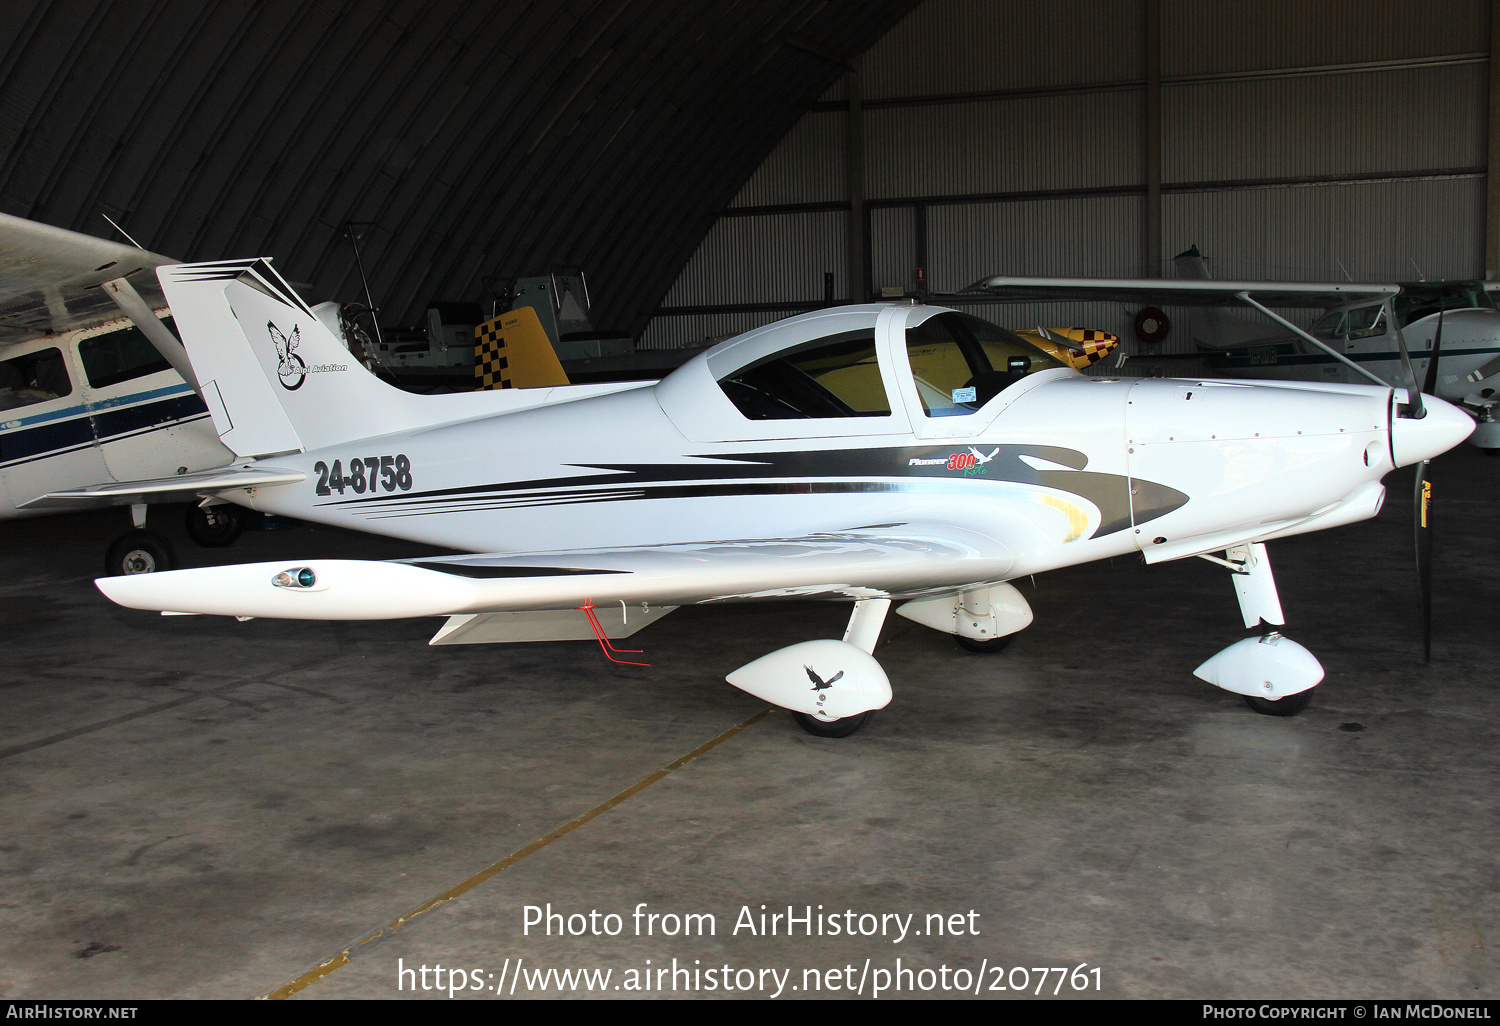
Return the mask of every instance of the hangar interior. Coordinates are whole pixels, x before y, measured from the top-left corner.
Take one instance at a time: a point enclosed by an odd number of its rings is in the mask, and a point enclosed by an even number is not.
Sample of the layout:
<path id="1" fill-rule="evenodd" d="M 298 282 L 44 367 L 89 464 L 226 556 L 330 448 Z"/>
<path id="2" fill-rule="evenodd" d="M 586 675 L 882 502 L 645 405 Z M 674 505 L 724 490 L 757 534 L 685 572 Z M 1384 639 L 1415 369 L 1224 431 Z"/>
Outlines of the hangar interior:
<path id="1" fill-rule="evenodd" d="M 1485 277 L 1485 247 L 1489 5 L 1469 2 L 1361 4 L 1357 14 L 1344 5 L 1295 2 L 955 2 L 925 3 L 880 39 L 800 120 L 745 183 L 674 282 L 645 332 L 643 345 L 669 347 L 734 333 L 824 301 L 824 273 L 833 273 L 836 297 L 878 295 L 884 286 L 913 294 L 921 267 L 930 293 L 951 293 L 996 274 L 1173 278 L 1172 257 L 1196 245 L 1220 279 L 1396 281 Z M 1015 325 L 1080 323 L 1130 338 L 1130 317 L 1116 305 L 1040 305 L 1007 309 Z M 1189 351 L 1190 344 L 1170 336 L 1160 351 Z"/>
<path id="2" fill-rule="evenodd" d="M 0 608 L 19 657 L 0 670 L 8 715 L 0 719 L 0 998 L 846 997 L 875 995 L 862 966 L 894 996 L 952 996 L 948 975 L 964 969 L 977 997 L 1043 996 L 1035 967 L 1066 967 L 1053 997 L 1489 999 L 1500 996 L 1494 641 L 1481 616 L 1497 596 L 1494 464 L 1466 446 L 1436 459 L 1438 541 L 1432 662 L 1424 664 L 1412 554 L 1412 471 L 1396 470 L 1380 517 L 1271 543 L 1290 627 L 1328 669 L 1315 701 L 1298 717 L 1260 716 L 1190 673 L 1242 626 L 1225 572 L 1203 561 L 1116 557 L 1015 581 L 1037 617 L 1002 653 L 981 654 L 893 618 L 876 645 L 897 697 L 855 737 L 814 738 L 723 678 L 777 646 L 844 631 L 847 603 L 791 602 L 685 607 L 633 636 L 650 668 L 607 661 L 592 640 L 427 648 L 434 623 L 164 617 L 107 603 L 94 586 L 101 552 L 127 519 L 121 509 L 6 522 Z M 587 271 L 595 324 L 627 332 L 644 351 L 697 347 L 805 311 L 892 294 L 951 293 L 991 274 L 1173 277 L 1173 256 L 1197 245 L 1216 278 L 1381 281 L 1500 278 L 1493 60 L 1497 4 L 1483 0 L 1130 0 L 757 0 L 740 3 L 227 3 L 14 0 L 0 14 L 0 211 L 103 238 L 111 217 L 148 249 L 188 261 L 271 255 L 289 280 L 348 303 L 365 295 L 350 228 L 384 324 L 415 324 L 431 302 L 491 303 L 502 283 L 560 265 Z M 328 526 L 249 532 L 231 549 L 182 549 L 197 566 L 295 558 L 440 558 L 446 551 Z M 1015 326 L 1077 323 L 1130 337 L 1134 308 L 1107 303 L 992 304 L 943 299 L 944 305 Z M 782 910 L 851 914 L 849 931 L 786 935 L 740 924 Z M 611 970 L 609 985 L 522 974 L 539 970 Z M 569 926 L 593 911 L 620 916 L 622 933 Z M 1188 339 L 1170 335 L 1156 352 L 1189 352 Z M 905 914 L 925 931 L 892 937 Z"/>

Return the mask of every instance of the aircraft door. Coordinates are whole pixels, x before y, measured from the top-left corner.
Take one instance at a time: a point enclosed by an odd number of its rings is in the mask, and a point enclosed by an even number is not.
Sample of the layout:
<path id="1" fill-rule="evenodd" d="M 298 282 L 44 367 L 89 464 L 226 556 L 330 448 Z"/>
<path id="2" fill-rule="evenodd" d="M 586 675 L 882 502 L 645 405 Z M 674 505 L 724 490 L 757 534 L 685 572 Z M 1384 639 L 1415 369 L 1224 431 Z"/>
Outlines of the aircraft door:
<path id="1" fill-rule="evenodd" d="M 10 508 L 56 489 L 97 483 L 109 479 L 102 454 L 95 439 L 89 416 L 67 346 L 34 342 L 22 353 L 13 349 L 0 364 L 0 476 Z"/>
<path id="2" fill-rule="evenodd" d="M 110 478 L 122 481 L 173 476 L 185 467 L 190 472 L 230 462 L 233 456 L 219 441 L 202 402 L 138 328 L 127 324 L 82 333 L 75 342 L 82 385 L 93 427 Z"/>

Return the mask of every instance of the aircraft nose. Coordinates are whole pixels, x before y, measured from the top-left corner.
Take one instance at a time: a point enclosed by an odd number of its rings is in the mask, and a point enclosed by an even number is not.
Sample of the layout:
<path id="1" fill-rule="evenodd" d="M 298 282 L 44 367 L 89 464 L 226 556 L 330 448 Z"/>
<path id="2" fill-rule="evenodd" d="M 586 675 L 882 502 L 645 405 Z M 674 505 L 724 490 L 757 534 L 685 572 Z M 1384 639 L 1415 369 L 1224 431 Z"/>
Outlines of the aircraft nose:
<path id="1" fill-rule="evenodd" d="M 1395 466 L 1402 467 L 1435 457 L 1459 444 L 1475 430 L 1475 421 L 1460 409 L 1449 403 L 1428 395 L 1423 395 L 1422 400 L 1427 414 L 1419 419 L 1393 417 L 1391 429 L 1391 449 Z M 1399 393 L 1394 401 L 1399 402 L 1401 398 Z"/>

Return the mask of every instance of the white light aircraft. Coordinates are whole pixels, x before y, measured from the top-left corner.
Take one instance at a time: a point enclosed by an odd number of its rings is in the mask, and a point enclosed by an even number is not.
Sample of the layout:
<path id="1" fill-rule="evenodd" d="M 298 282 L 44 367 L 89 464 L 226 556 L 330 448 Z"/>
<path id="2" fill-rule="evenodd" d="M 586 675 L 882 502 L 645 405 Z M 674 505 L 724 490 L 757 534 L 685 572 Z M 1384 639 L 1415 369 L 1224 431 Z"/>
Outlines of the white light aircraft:
<path id="1" fill-rule="evenodd" d="M 93 507 L 92 501 L 33 502 L 44 494 L 106 480 L 122 482 L 191 473 L 230 463 L 235 457 L 217 437 L 159 287 L 155 268 L 177 261 L 146 250 L 0 213 L 0 520 Z M 150 496 L 121 493 L 112 501 L 130 506 L 135 529 L 113 542 L 105 561 L 116 572 L 162 569 L 174 562 L 170 545 L 161 535 L 144 530 Z M 231 544 L 242 526 L 237 507 L 220 504 L 190 510 L 187 530 L 201 545 Z"/>
<path id="2" fill-rule="evenodd" d="M 1473 421 L 1448 403 L 1386 386 L 1086 377 L 1007 330 L 943 307 L 901 304 L 836 307 L 783 320 L 718 344 L 659 381 L 420 396 L 395 390 L 364 371 L 264 259 L 163 267 L 159 273 L 221 440 L 238 456 L 233 467 L 183 478 L 70 490 L 56 500 L 108 499 L 119 491 L 211 495 L 253 509 L 477 553 L 396 561 L 301 559 L 104 578 L 99 589 L 125 607 L 172 612 L 317 620 L 445 616 L 432 645 L 597 637 L 604 649 L 680 605 L 789 598 L 851 602 L 843 638 L 809 640 L 771 653 L 728 674 L 729 683 L 793 713 L 812 734 L 847 736 L 892 699 L 889 680 L 872 653 L 888 609 L 985 651 L 999 648 L 1033 616 L 1012 580 L 1056 568 L 1138 552 L 1150 563 L 1204 554 L 1228 568 L 1247 627 L 1264 627 L 1200 665 L 1197 675 L 1273 715 L 1300 711 L 1324 672 L 1310 652 L 1274 629 L 1284 622 L 1265 542 L 1366 519 L 1381 509 L 1385 474 L 1444 452 L 1472 432 Z"/>

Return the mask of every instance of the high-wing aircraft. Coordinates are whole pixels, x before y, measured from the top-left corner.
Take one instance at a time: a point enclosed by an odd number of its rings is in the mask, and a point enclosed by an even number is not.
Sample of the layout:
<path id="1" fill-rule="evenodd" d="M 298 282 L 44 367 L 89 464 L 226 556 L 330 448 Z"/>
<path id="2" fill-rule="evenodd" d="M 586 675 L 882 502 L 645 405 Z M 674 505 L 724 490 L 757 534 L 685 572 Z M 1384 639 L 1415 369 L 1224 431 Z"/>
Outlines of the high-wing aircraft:
<path id="1" fill-rule="evenodd" d="M 1500 454 L 1500 422 L 1494 417 L 1500 391 L 1500 316 L 1486 282 L 1469 280 L 1378 284 L 1211 280 L 1202 272 L 1202 259 L 1194 249 L 1177 257 L 1182 279 L 1120 279 L 995 276 L 973 284 L 962 293 L 1008 302 L 1119 301 L 1148 307 L 1189 307 L 1199 312 L 1190 334 L 1200 351 L 1192 355 L 1195 371 L 1218 377 L 1346 382 L 1407 383 L 1403 352 L 1408 351 L 1415 374 L 1424 374 L 1442 321 L 1442 373 L 1436 378 L 1433 394 L 1468 409 L 1479 423 L 1468 442 L 1491 453 Z M 1274 311 L 1290 308 L 1323 310 L 1309 329 L 1299 327 Z M 1186 354 L 1147 356 L 1143 359 L 1179 363 Z M 1232 317 L 1236 307 L 1259 321 Z"/>
<path id="2" fill-rule="evenodd" d="M 0 213 L 0 520 L 88 507 L 89 503 L 63 500 L 27 505 L 45 493 L 112 479 L 119 482 L 191 473 L 230 463 L 234 455 L 218 440 L 160 290 L 154 269 L 174 260 L 134 247 Z M 121 496 L 121 504 L 130 504 L 135 528 L 112 544 L 105 563 L 118 571 L 162 569 L 172 563 L 171 547 L 160 535 L 145 530 L 146 496 Z M 214 546 L 231 543 L 241 526 L 237 507 L 221 505 L 193 509 L 188 520 L 189 533 L 202 544 Z"/>
<path id="3" fill-rule="evenodd" d="M 853 608 L 843 638 L 801 641 L 729 673 L 730 683 L 793 713 L 812 734 L 847 736 L 892 699 L 890 681 L 872 654 L 888 610 L 991 651 L 1032 621 L 1014 578 L 1135 552 L 1151 563 L 1203 554 L 1227 568 L 1246 624 L 1263 632 L 1233 643 L 1196 671 L 1265 713 L 1289 715 L 1303 708 L 1324 671 L 1309 651 L 1275 629 L 1284 622 L 1265 542 L 1373 517 L 1382 505 L 1386 473 L 1446 451 L 1474 430 L 1469 416 L 1445 402 L 1384 385 L 1089 378 L 1011 332 L 953 309 L 904 303 L 827 308 L 754 329 L 694 357 L 663 380 L 424 396 L 394 390 L 363 370 L 264 258 L 164 267 L 159 273 L 219 436 L 238 458 L 230 468 L 182 478 L 71 490 L 55 499 L 105 498 L 126 488 L 159 494 L 207 494 L 258 510 L 476 553 L 395 561 L 297 559 L 100 579 L 97 586 L 117 604 L 167 613 L 315 619 L 446 618 L 431 645 L 596 637 L 611 660 L 622 653 L 610 644 L 681 605 L 790 598 L 847 601 Z"/>

